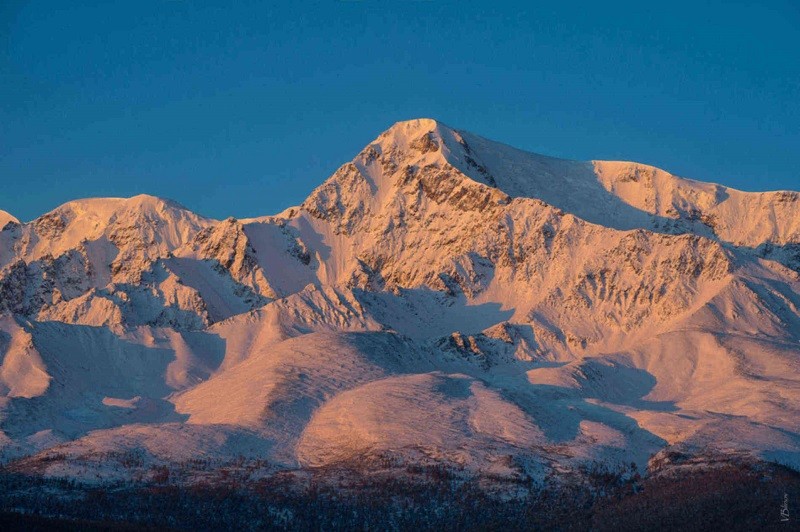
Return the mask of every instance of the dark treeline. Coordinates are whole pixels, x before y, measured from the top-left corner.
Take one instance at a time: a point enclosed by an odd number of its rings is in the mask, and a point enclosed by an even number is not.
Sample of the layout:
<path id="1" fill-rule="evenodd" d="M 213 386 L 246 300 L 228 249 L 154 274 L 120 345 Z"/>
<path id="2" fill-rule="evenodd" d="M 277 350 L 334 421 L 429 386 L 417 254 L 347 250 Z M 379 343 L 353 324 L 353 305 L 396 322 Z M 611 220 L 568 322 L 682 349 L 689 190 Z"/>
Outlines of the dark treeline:
<path id="1" fill-rule="evenodd" d="M 0 530 L 101 530 L 164 529 L 187 530 L 231 529 L 240 530 L 580 530 L 787 530 L 798 525 L 794 513 L 789 524 L 780 522 L 780 509 L 786 495 L 793 505 L 800 494 L 800 473 L 773 464 L 731 464 L 647 478 L 600 469 L 585 471 L 576 480 L 555 482 L 543 488 L 524 482 L 498 490 L 480 479 L 465 479 L 445 468 L 420 467 L 411 475 L 363 475 L 342 470 L 304 472 L 302 478 L 291 474 L 277 474 L 241 485 L 235 479 L 216 484 L 204 483 L 186 487 L 172 484 L 164 478 L 145 484 L 121 484 L 96 487 L 63 480 L 49 480 L 0 471 Z M 502 494 L 514 491 L 514 498 Z"/>

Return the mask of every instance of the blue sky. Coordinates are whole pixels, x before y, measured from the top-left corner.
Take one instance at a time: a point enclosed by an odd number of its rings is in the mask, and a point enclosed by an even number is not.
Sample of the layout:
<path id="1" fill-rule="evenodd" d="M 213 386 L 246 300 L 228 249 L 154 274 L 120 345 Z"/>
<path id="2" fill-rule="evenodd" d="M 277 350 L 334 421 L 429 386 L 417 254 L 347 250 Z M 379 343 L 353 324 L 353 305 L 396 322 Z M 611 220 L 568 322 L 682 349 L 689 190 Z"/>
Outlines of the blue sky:
<path id="1" fill-rule="evenodd" d="M 381 0 L 271 3 L 162 1 L 158 2 L 29 2 L 5 0 L 0 8 L 0 207 L 26 221 L 75 197 L 149 194 L 171 198 L 204 215 L 244 217 L 274 213 L 299 202 L 341 164 L 395 121 L 419 117 L 435 117 L 450 125 L 531 151 L 575 159 L 624 159 L 653 164 L 677 174 L 747 190 L 800 189 L 800 5 L 796 2 L 661 2 L 555 2 L 385 1 Z"/>

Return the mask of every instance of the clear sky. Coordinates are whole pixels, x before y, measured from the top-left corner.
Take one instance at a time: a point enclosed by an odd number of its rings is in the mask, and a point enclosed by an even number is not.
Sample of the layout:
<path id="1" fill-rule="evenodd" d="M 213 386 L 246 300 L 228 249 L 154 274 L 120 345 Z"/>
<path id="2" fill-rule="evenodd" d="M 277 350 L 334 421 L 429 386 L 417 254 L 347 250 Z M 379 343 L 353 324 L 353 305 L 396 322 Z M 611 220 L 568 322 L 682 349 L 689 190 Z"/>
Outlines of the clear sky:
<path id="1" fill-rule="evenodd" d="M 653 164 L 677 174 L 747 190 L 800 189 L 800 4 L 797 0 L 748 2 L 605 2 L 397 1 L 383 0 L 267 3 L 186 1 L 29 2 L 4 0 L 0 2 L 0 207 L 26 221 L 75 197 L 124 196 L 146 193 L 171 198 L 204 215 L 219 217 L 273 214 L 300 201 L 339 166 L 395 121 L 426 116 L 534 152 L 575 159 L 621 159 Z"/>

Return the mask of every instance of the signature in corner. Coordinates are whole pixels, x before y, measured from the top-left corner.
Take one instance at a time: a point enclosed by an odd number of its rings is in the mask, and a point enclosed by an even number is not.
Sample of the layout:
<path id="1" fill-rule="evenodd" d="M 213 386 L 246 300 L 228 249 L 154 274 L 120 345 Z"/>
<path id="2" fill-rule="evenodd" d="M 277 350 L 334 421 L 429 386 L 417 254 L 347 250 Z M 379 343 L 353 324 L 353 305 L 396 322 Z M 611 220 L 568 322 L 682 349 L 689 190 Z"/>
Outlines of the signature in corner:
<path id="1" fill-rule="evenodd" d="M 782 522 L 788 522 L 789 520 L 788 496 L 788 493 L 784 493 L 784 496 L 780 512 Z"/>

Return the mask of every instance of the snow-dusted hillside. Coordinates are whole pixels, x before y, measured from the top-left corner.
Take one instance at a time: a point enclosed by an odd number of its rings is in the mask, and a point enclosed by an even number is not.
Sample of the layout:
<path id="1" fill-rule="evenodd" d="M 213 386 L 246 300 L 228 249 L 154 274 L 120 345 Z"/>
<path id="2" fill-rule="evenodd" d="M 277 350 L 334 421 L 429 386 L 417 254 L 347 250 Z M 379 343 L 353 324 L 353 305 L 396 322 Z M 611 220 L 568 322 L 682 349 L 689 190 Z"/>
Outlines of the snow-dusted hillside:
<path id="1" fill-rule="evenodd" d="M 685 179 L 636 163 L 565 161 L 524 152 L 424 119 L 395 124 L 319 186 L 301 205 L 257 220 L 205 220 L 172 202 L 146 197 L 73 201 L 27 224 L 0 223 L 0 454 L 18 468 L 50 475 L 129 475 L 124 457 L 136 454 L 138 467 L 156 462 L 267 460 L 276 467 L 322 466 L 372 455 L 458 464 L 473 470 L 510 475 L 521 469 L 534 478 L 592 461 L 645 464 L 650 456 L 668 447 L 691 453 L 748 454 L 800 466 L 800 193 L 746 193 Z"/>

